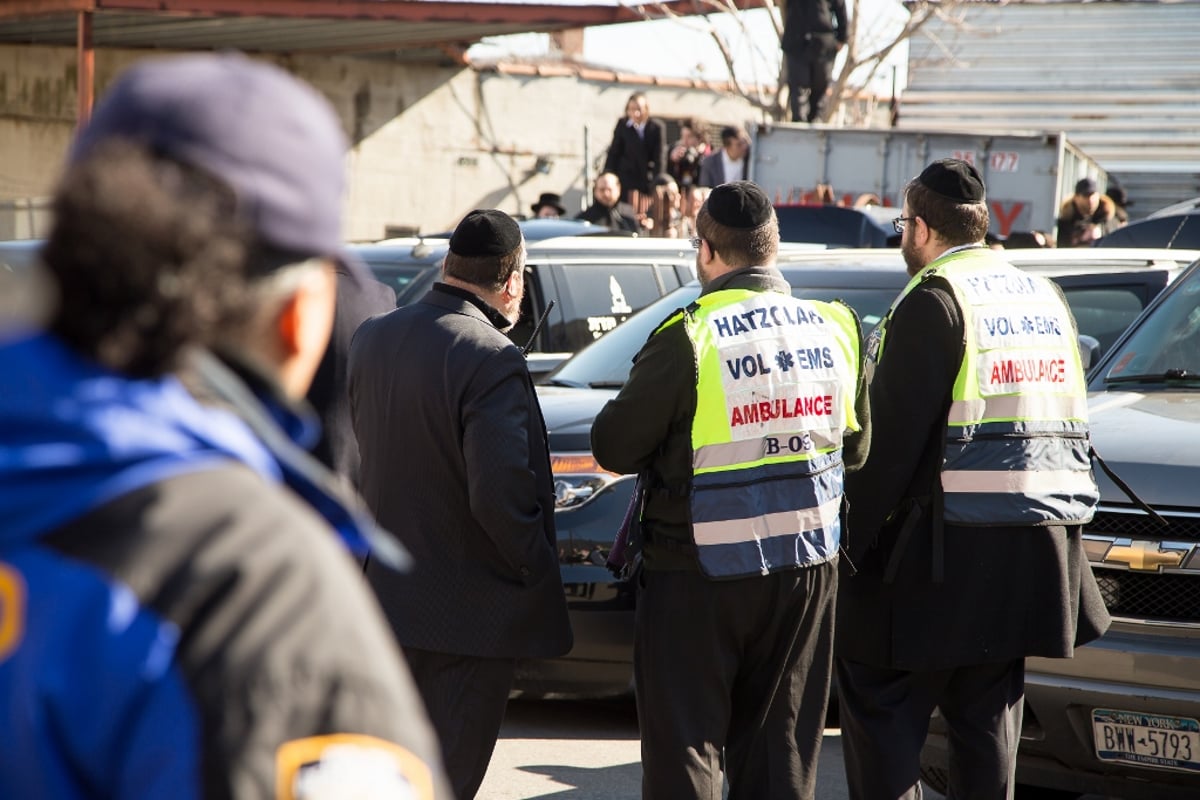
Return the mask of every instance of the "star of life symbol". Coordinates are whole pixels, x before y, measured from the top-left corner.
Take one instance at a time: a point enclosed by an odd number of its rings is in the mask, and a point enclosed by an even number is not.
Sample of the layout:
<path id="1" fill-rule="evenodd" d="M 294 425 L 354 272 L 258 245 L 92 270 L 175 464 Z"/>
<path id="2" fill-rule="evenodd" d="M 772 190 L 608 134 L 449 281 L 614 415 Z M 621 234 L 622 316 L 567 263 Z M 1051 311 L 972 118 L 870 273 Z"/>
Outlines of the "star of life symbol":
<path id="1" fill-rule="evenodd" d="M 793 355 L 789 352 L 785 351 L 781 351 L 775 355 L 775 362 L 781 371 L 785 372 L 789 370 L 795 363 Z"/>

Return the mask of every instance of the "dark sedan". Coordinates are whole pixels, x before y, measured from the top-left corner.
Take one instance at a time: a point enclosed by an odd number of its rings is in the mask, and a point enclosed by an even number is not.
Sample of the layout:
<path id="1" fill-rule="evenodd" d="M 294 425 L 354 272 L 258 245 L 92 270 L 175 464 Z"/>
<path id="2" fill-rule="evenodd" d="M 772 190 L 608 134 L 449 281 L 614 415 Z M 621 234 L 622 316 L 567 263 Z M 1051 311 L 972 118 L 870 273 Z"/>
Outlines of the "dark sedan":
<path id="1" fill-rule="evenodd" d="M 517 693 L 541 696 L 600 696 L 626 694 L 631 690 L 635 581 L 616 580 L 604 565 L 616 531 L 629 503 L 633 479 L 602 470 L 591 454 L 590 428 L 597 411 L 625 384 L 633 357 L 660 321 L 698 296 L 701 286 L 694 281 L 657 300 L 560 366 L 537 389 L 549 432 L 556 483 L 556 520 L 562 576 L 575 632 L 575 648 L 563 658 L 522 663 L 518 673 Z M 1063 287 L 1083 333 L 1108 344 L 1194 255 L 1194 254 L 1076 250 L 1015 251 L 1005 254 L 1015 265 L 1052 277 Z M 898 249 L 811 251 L 781 254 L 780 267 L 797 297 L 824 300 L 840 298 L 856 309 L 866 330 L 877 324 L 908 279 Z"/>

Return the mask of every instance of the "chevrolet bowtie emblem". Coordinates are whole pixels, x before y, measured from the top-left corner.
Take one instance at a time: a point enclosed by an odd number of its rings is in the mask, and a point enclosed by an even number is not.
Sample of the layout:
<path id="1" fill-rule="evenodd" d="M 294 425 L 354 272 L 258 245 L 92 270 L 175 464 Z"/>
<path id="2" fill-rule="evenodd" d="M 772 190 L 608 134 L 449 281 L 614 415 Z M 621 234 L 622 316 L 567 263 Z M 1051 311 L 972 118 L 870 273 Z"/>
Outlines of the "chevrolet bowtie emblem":
<path id="1" fill-rule="evenodd" d="M 1179 567 L 1188 551 L 1169 550 L 1164 552 L 1158 544 L 1141 541 L 1137 541 L 1128 546 L 1116 545 L 1111 547 L 1102 560 L 1106 563 L 1118 563 L 1127 565 L 1131 570 L 1144 571 L 1159 571 L 1161 567 Z"/>

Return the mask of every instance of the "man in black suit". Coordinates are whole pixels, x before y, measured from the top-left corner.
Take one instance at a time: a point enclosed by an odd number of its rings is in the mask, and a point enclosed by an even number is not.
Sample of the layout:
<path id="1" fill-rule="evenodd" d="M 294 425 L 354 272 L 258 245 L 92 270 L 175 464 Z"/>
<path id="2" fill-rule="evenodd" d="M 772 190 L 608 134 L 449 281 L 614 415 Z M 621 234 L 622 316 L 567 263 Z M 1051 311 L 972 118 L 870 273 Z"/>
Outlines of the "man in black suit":
<path id="1" fill-rule="evenodd" d="M 737 126 L 728 126 L 722 129 L 722 148 L 704 158 L 701 163 L 699 186 L 713 188 L 724 183 L 749 179 L 750 143 L 749 137 L 743 129 Z"/>
<path id="2" fill-rule="evenodd" d="M 635 92 L 627 101 L 626 116 L 617 122 L 605 162 L 605 172 L 612 172 L 619 178 L 622 189 L 621 201 L 632 203 L 637 213 L 644 213 L 652 195 L 652 182 L 654 177 L 666 168 L 666 145 L 665 128 L 662 122 L 650 117 L 648 102 L 644 92 Z"/>
<path id="3" fill-rule="evenodd" d="M 605 226 L 613 230 L 634 233 L 638 232 L 639 226 L 636 219 L 622 212 L 619 200 L 621 192 L 621 183 L 615 174 L 606 172 L 597 177 L 593 190 L 593 203 L 584 211 L 576 215 L 575 219 L 587 221 L 597 225 Z"/>
<path id="4" fill-rule="evenodd" d="M 361 449 L 361 491 L 380 522 L 410 548 L 417 564 L 411 575 L 400 575 L 371 561 L 366 572 L 405 653 L 438 734 L 458 800 L 473 798 L 483 780 L 499 731 L 518 659 L 554 657 L 569 651 L 572 640 L 556 553 L 552 480 L 544 422 L 522 352 L 502 333 L 517 321 L 524 288 L 525 247 L 518 224 L 501 211 L 479 210 L 469 213 L 452 234 L 439 281 L 421 301 L 365 322 L 352 340 L 349 381 L 353 425 Z"/>
<path id="5" fill-rule="evenodd" d="M 823 118 L 835 60 L 840 50 L 848 41 L 848 17 L 844 0 L 791 0 L 787 3 L 785 27 L 780 45 L 786 57 L 791 121 L 817 122 Z"/>

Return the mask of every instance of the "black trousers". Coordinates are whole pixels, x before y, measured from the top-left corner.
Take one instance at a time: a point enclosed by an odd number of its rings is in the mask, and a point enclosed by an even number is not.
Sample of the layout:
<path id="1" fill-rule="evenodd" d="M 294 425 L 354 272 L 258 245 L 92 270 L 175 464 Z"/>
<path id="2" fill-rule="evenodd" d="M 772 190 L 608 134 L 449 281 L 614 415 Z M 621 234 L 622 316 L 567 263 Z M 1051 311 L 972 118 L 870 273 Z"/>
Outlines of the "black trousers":
<path id="1" fill-rule="evenodd" d="M 458 800 L 470 800 L 474 798 L 485 776 L 498 736 L 515 674 L 516 661 L 512 659 L 489 659 L 440 653 L 405 647 L 403 651 L 440 742 L 447 773 Z"/>
<path id="2" fill-rule="evenodd" d="M 950 800 L 999 800 L 1014 797 L 1017 750 L 1023 713 L 1024 659 L 926 672 L 910 672 L 869 666 L 838 658 L 836 664 L 844 757 L 851 800 L 918 800 L 921 796 L 919 781 L 919 755 L 928 732 L 929 720 L 934 708 L 939 707 L 948 729 Z"/>
<path id="3" fill-rule="evenodd" d="M 806 54 L 797 55 L 787 54 L 787 78 L 791 121 L 806 121 L 811 123 L 817 121 L 823 112 L 826 104 L 826 95 L 831 82 L 834 59 L 823 54 L 814 55 Z M 807 112 L 801 112 L 807 102 Z"/>
<path id="4" fill-rule="evenodd" d="M 724 778 L 729 777 L 729 800 L 806 800 L 814 796 L 817 759 L 823 734 L 832 666 L 832 631 L 838 571 L 835 562 L 804 569 L 731 581 L 710 581 L 697 572 L 646 571 L 638 600 L 635 646 L 636 691 L 641 733 L 644 800 L 721 800 Z"/>

